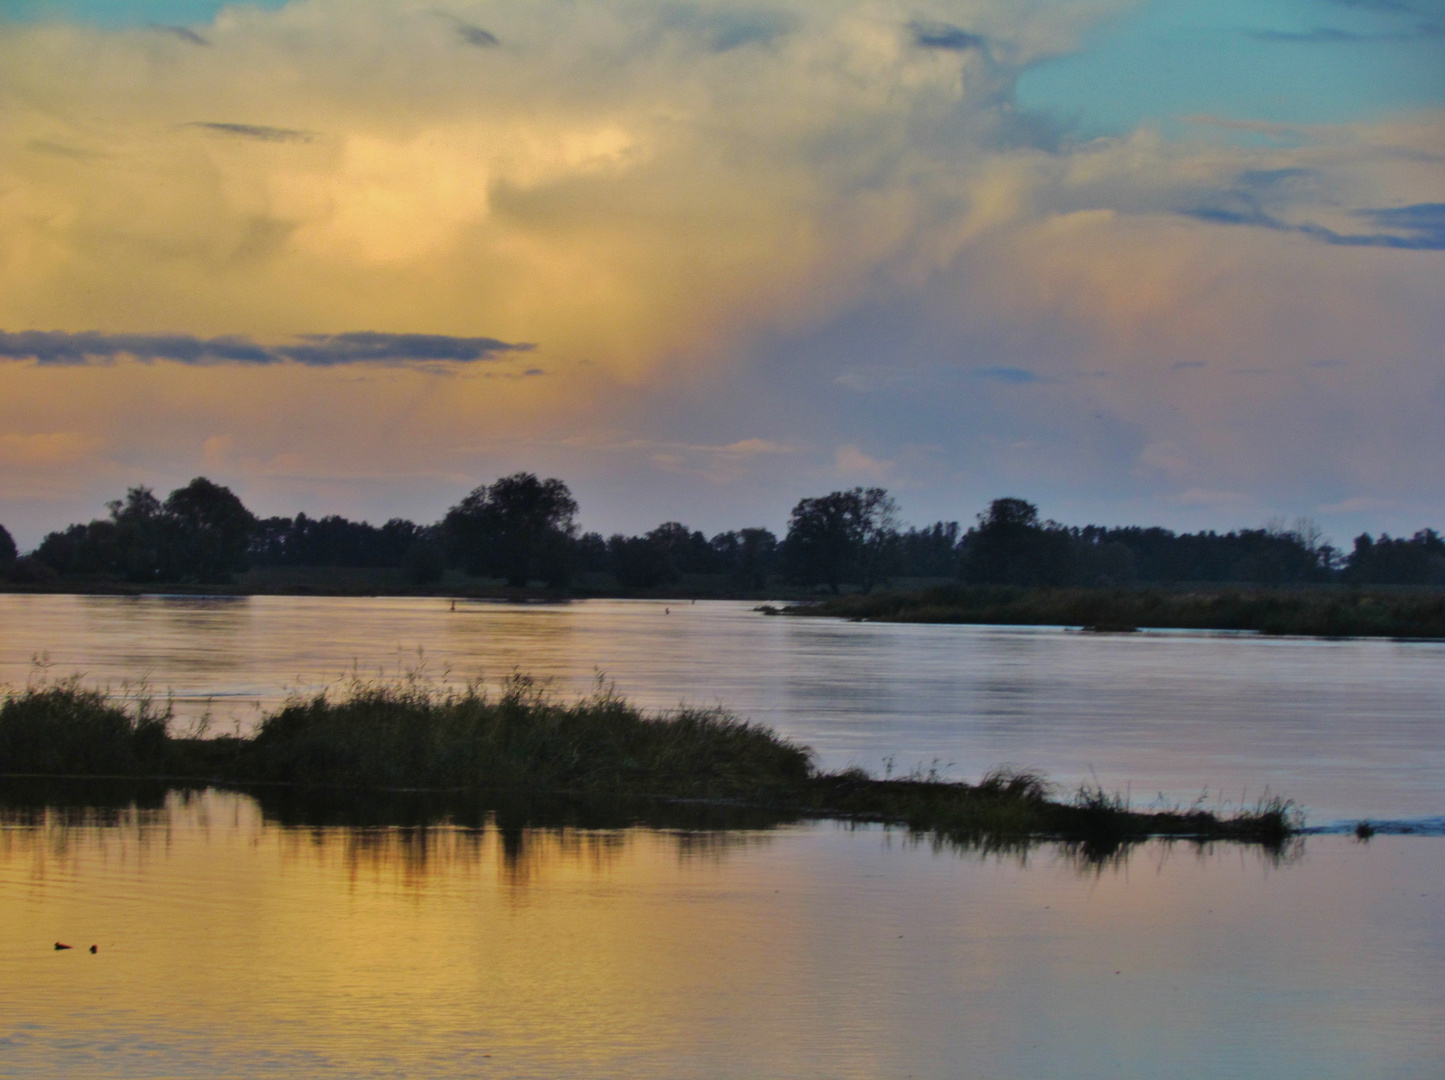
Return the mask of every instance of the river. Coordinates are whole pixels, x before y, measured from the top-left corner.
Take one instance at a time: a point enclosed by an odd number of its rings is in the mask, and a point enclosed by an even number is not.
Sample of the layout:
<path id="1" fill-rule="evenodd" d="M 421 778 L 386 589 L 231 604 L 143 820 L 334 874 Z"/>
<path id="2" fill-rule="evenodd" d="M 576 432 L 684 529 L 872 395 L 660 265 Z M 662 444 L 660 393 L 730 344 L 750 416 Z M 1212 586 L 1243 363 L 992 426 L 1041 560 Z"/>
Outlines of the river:
<path id="1" fill-rule="evenodd" d="M 1051 629 L 872 625 L 763 617 L 745 604 L 600 601 L 523 607 L 416 599 L 1 597 L 0 681 L 79 675 L 114 688 L 141 677 L 176 700 L 178 727 L 209 713 L 213 730 L 243 729 L 288 694 L 421 666 L 427 678 L 497 682 L 516 669 L 550 681 L 558 694 L 587 693 L 598 673 L 648 708 L 719 703 L 811 745 L 824 767 L 933 768 L 964 778 L 1006 761 L 1047 771 L 1063 789 L 1096 780 L 1144 805 L 1157 799 L 1227 807 L 1268 790 L 1300 800 L 1318 828 L 1277 855 L 1232 845 L 1147 844 L 1100 864 L 1056 844 L 994 854 L 917 843 L 901 831 L 823 822 L 720 832 L 658 827 L 512 826 L 500 819 L 364 825 L 283 815 L 245 793 L 175 791 L 110 802 L 0 797 L 0 1076 L 871 1077 L 1431 1077 L 1445 1072 L 1445 837 L 1445 741 L 1440 737 L 1445 645 L 1374 641 L 1314 641 L 1197 634 L 1088 635 Z M 1361 842 L 1342 828 L 1362 816 L 1402 831 Z"/>

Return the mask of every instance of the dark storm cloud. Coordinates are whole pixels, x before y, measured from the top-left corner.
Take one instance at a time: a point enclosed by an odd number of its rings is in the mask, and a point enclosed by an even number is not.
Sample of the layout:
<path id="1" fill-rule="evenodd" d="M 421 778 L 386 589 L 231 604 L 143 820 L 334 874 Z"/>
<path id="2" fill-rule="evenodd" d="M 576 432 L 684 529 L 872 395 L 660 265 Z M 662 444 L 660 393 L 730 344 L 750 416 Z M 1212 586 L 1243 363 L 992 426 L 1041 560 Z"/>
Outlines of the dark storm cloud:
<path id="1" fill-rule="evenodd" d="M 962 52 L 971 50 L 986 51 L 987 39 L 947 23 L 924 21 L 915 21 L 908 25 L 915 44 L 923 48 L 938 49 Z"/>
<path id="2" fill-rule="evenodd" d="M 490 32 L 482 28 L 459 20 L 456 25 L 456 31 L 459 37 L 468 45 L 480 48 L 490 48 L 500 45 L 499 39 Z"/>
<path id="3" fill-rule="evenodd" d="M 1399 207 L 1363 211 L 1359 214 L 1380 228 L 1405 231 L 1414 234 L 1416 239 L 1429 242 L 1434 249 L 1445 248 L 1445 203 L 1423 203 Z"/>
<path id="4" fill-rule="evenodd" d="M 369 332 L 354 332 L 334 335 L 303 335 L 304 344 L 278 347 L 275 351 L 286 359 L 311 366 L 326 366 L 361 363 L 392 363 L 408 361 L 439 361 L 472 362 L 494 359 L 498 353 L 531 351 L 533 345 L 508 343 L 490 338 L 419 334 L 389 334 Z"/>
<path id="5" fill-rule="evenodd" d="M 1343 232 L 1313 223 L 1296 224 L 1282 220 L 1260 207 L 1240 204 L 1235 206 L 1215 206 L 1195 208 L 1183 211 L 1184 215 L 1208 223 L 1228 225 L 1247 225 L 1300 234 L 1325 243 L 1340 246 L 1371 247 L 1429 251 L 1445 250 L 1445 204 L 1418 204 L 1406 207 L 1355 211 L 1354 216 L 1382 231 L 1364 232 Z"/>
<path id="6" fill-rule="evenodd" d="M 147 361 L 169 361 L 192 366 L 243 365 L 263 366 L 288 363 L 317 367 L 356 365 L 401 366 L 442 362 L 469 363 L 497 359 L 501 353 L 531 351 L 533 346 L 484 337 L 356 332 L 331 335 L 303 335 L 297 343 L 271 346 L 261 345 L 241 335 L 204 338 L 187 335 L 146 335 L 28 331 L 16 333 L 0 332 L 0 360 L 34 360 L 43 366 L 79 366 L 109 363 L 124 355 Z"/>
<path id="7" fill-rule="evenodd" d="M 283 142 L 297 142 L 310 143 L 314 137 L 313 133 L 302 130 L 262 125 L 222 122 L 195 121 L 183 126 L 201 129 L 218 135 L 276 143 Z"/>
<path id="8" fill-rule="evenodd" d="M 1293 202 L 1316 195 L 1320 177 L 1310 169 L 1249 170 L 1238 175 L 1230 186 L 1214 194 L 1203 204 L 1183 209 L 1182 215 L 1213 224 L 1253 226 L 1277 231 L 1297 233 L 1325 243 L 1340 246 L 1386 247 L 1404 250 L 1445 250 L 1445 203 L 1422 203 L 1389 208 L 1355 210 L 1351 215 L 1362 224 L 1361 231 L 1343 231 L 1314 223 L 1289 221 L 1282 210 Z"/>
<path id="9" fill-rule="evenodd" d="M 188 27 L 178 25 L 156 24 L 152 23 L 148 28 L 153 31 L 171 35 L 193 45 L 207 47 L 211 45 L 210 41 L 194 30 Z"/>

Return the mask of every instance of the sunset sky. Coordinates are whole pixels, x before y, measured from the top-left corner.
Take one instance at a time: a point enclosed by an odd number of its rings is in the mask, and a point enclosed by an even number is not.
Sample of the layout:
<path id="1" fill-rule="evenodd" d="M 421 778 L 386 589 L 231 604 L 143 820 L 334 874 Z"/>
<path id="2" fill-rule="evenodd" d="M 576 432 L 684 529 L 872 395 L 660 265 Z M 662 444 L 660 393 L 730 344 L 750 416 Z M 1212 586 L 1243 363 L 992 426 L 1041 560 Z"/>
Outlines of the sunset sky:
<path id="1" fill-rule="evenodd" d="M 780 529 L 797 498 L 861 483 L 891 488 L 907 521 L 970 520 L 993 496 L 1021 495 L 1062 521 L 1229 528 L 1310 515 L 1341 545 L 1357 532 L 1445 526 L 1445 0 L 768 0 L 694 3 L 633 0 L 311 0 L 227 5 L 201 0 L 0 0 L 0 518 L 24 548 L 141 482 L 165 492 L 201 473 L 232 487 L 255 512 L 434 520 L 471 487 L 522 468 L 567 481 L 589 529 L 636 532 L 673 518 L 709 532 L 759 523 Z"/>

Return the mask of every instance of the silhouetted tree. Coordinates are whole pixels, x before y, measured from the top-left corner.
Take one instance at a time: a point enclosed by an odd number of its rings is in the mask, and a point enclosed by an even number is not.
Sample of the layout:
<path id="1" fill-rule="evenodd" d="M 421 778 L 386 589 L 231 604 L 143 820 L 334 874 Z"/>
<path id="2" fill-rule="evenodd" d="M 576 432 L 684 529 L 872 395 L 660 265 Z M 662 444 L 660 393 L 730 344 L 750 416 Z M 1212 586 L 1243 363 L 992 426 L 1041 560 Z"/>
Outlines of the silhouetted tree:
<path id="1" fill-rule="evenodd" d="M 405 557 L 414 546 L 435 533 L 435 527 L 424 527 L 396 517 L 378 528 L 364 521 L 355 522 L 333 515 L 317 520 L 300 513 L 293 519 L 275 517 L 259 522 L 252 535 L 251 558 L 254 564 L 264 566 L 326 566 L 368 568 L 394 568 L 403 566 Z"/>
<path id="2" fill-rule="evenodd" d="M 256 519 L 232 491 L 203 477 L 197 477 L 185 487 L 173 491 L 164 502 L 161 522 L 163 570 L 168 578 L 197 581 L 207 583 L 224 581 L 247 568 L 247 551 Z"/>
<path id="3" fill-rule="evenodd" d="M 957 573 L 959 557 L 959 526 L 957 522 L 938 522 L 925 529 L 910 528 L 898 535 L 899 573 L 911 577 L 952 577 Z"/>
<path id="4" fill-rule="evenodd" d="M 1320 538 L 1317 528 L 1302 519 L 1294 529 L 1275 528 L 1242 530 L 1221 534 L 1211 531 L 1181 535 L 1159 527 L 1106 528 L 1093 525 L 1070 531 L 1085 547 L 1079 570 L 1080 583 L 1093 585 L 1100 576 L 1124 582 L 1118 575 L 1132 568 L 1134 579 L 1141 582 L 1186 582 L 1288 584 L 1327 581 L 1333 576 L 1337 556 L 1334 549 Z M 1129 550 L 1129 560 L 1111 551 L 1115 544 Z M 1099 570 L 1099 559 L 1109 564 Z M 1094 578 L 1087 576 L 1092 565 Z"/>
<path id="5" fill-rule="evenodd" d="M 896 506 L 884 488 L 856 488 L 798 501 L 790 516 L 789 531 L 783 543 L 784 570 L 792 580 L 808 585 L 825 584 L 836 594 L 843 583 L 858 583 L 866 592 L 886 575 L 894 550 Z"/>
<path id="6" fill-rule="evenodd" d="M 1432 529 L 1422 529 L 1409 538 L 1393 538 L 1384 533 L 1376 541 L 1367 532 L 1356 538 L 1342 575 L 1346 581 L 1356 584 L 1445 584 L 1445 541 Z"/>
<path id="7" fill-rule="evenodd" d="M 676 571 L 665 550 L 649 536 L 631 537 L 616 533 L 607 541 L 613 572 L 620 584 L 627 588 L 650 588 L 674 580 Z"/>
<path id="8" fill-rule="evenodd" d="M 959 573 L 963 580 L 972 583 L 1005 584 L 1025 586 L 1060 585 L 1071 583 L 1075 579 L 1074 538 L 1068 530 L 1053 521 L 1040 523 L 1037 507 L 1023 499 L 1008 497 L 994 500 L 963 539 Z"/>
<path id="9" fill-rule="evenodd" d="M 573 563 L 576 570 L 583 573 L 605 573 L 611 569 L 611 560 L 606 539 L 599 532 L 587 532 L 576 540 L 573 552 Z"/>
<path id="10" fill-rule="evenodd" d="M 400 563 L 411 583 L 418 585 L 433 585 L 442 581 L 446 565 L 445 550 L 434 528 L 427 530 L 406 549 Z"/>
<path id="11" fill-rule="evenodd" d="M 231 491 L 202 477 L 171 493 L 163 505 L 147 486 L 129 488 L 125 498 L 108 503 L 109 518 L 72 526 L 45 536 L 34 558 L 63 575 L 96 575 L 122 577 L 136 582 L 193 580 L 206 583 L 224 581 L 247 566 L 247 551 L 255 519 Z"/>
<path id="12" fill-rule="evenodd" d="M 756 591 L 764 588 L 777 560 L 778 542 L 774 533 L 764 528 L 744 528 L 737 533 L 738 542 L 735 558 L 731 568 L 735 580 L 745 588 Z"/>
<path id="13" fill-rule="evenodd" d="M 103 572 L 117 573 L 133 581 L 177 580 L 179 561 L 174 550 L 177 532 L 166 518 L 163 505 L 148 487 L 138 486 L 128 490 L 125 500 L 114 500 L 107 504 L 112 528 L 106 529 L 103 523 L 93 523 L 89 543 L 96 551 L 95 557 Z"/>
<path id="14" fill-rule="evenodd" d="M 4 526 L 0 524 L 0 572 L 8 571 L 18 557 L 18 550 L 10 533 Z"/>
<path id="15" fill-rule="evenodd" d="M 712 558 L 713 572 L 726 574 L 735 588 L 753 591 L 763 589 L 776 561 L 778 545 L 775 535 L 769 530 L 762 528 L 747 528 L 717 534 L 709 542 Z"/>
<path id="16" fill-rule="evenodd" d="M 537 577 L 554 586 L 564 585 L 569 577 L 577 504 L 564 483 L 556 478 L 542 480 L 524 471 L 477 488 L 448 512 L 442 526 L 451 552 L 469 573 L 503 577 L 510 586 L 522 586 Z"/>
<path id="17" fill-rule="evenodd" d="M 693 530 L 678 522 L 665 522 L 647 534 L 647 539 L 660 549 L 667 557 L 671 574 L 705 574 L 717 572 L 720 568 L 716 555 L 711 545 L 702 532 Z"/>

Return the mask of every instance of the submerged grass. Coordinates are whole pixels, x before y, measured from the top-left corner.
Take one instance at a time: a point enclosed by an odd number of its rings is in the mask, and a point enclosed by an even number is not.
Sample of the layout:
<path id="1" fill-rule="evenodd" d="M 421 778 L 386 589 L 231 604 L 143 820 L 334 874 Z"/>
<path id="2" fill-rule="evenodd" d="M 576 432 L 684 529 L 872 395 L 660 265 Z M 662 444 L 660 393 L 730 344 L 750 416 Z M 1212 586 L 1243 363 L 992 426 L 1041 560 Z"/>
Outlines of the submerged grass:
<path id="1" fill-rule="evenodd" d="M 1203 810 L 1138 811 L 1099 789 L 1083 789 L 1071 799 L 1057 799 L 1042 776 L 1000 769 L 973 784 L 943 780 L 921 771 L 907 777 L 878 779 L 857 768 L 832 774 L 816 770 L 810 750 L 717 708 L 648 715 L 606 688 L 574 702 L 559 702 L 527 677 L 513 677 L 495 697 L 474 683 L 460 690 L 441 688 L 414 674 L 393 684 L 352 680 L 337 693 L 294 699 L 264 719 L 250 738 L 175 738 L 167 731 L 171 713 L 144 696 L 118 700 L 73 680 L 9 693 L 0 704 L 0 774 L 163 776 L 215 782 L 283 785 L 287 790 L 338 793 L 355 803 L 405 791 L 491 793 L 609 800 L 619 814 L 626 799 L 763 812 L 779 820 L 818 817 L 886 823 L 961 845 L 1003 848 L 1043 837 L 1074 842 L 1099 855 L 1154 835 L 1233 840 L 1278 848 L 1303 826 L 1294 806 L 1278 799 L 1226 817 Z"/>
<path id="2" fill-rule="evenodd" d="M 1125 631 L 1138 628 L 1226 630 L 1327 637 L 1376 636 L 1418 638 L 1445 638 L 1445 593 L 1411 593 L 1350 590 L 1201 588 L 1185 591 L 1151 588 L 1024 588 L 1004 586 L 947 585 L 918 591 L 849 595 L 784 609 L 787 614 L 898 622 L 1076 626 L 1104 631 Z"/>

